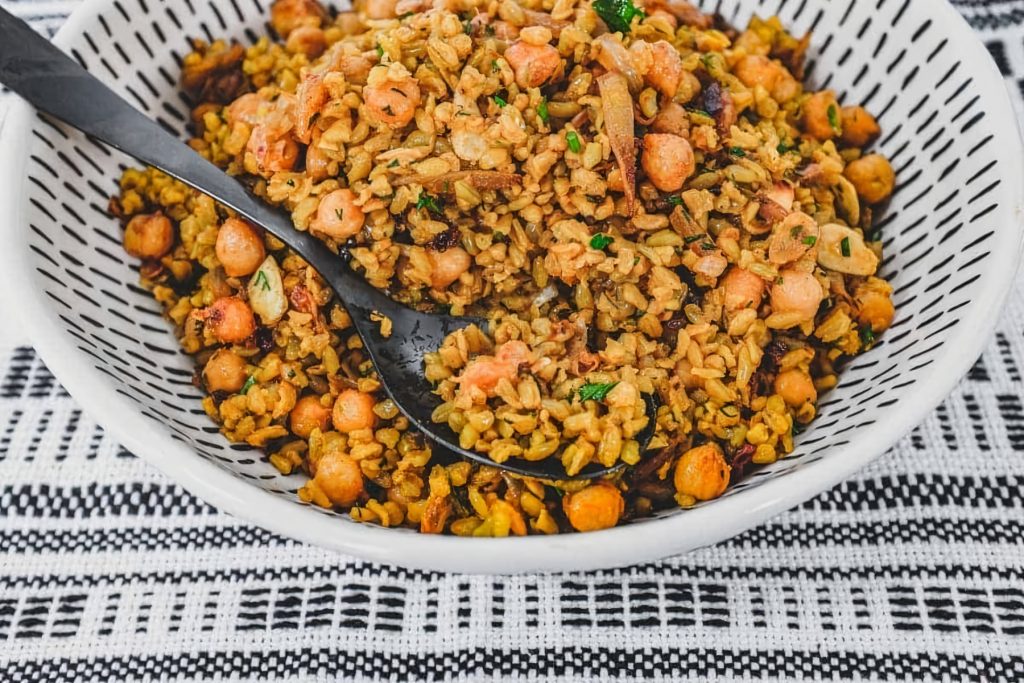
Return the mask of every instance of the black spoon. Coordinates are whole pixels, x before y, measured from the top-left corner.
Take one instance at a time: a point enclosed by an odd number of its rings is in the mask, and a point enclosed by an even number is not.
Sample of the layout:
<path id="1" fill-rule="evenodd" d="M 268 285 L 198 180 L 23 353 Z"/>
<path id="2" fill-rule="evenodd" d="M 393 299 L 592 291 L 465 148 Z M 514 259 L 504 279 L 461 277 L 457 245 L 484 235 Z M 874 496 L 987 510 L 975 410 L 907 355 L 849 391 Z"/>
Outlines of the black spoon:
<path id="1" fill-rule="evenodd" d="M 523 475 L 556 480 L 596 478 L 618 469 L 622 465 L 606 468 L 593 463 L 574 476 L 569 476 L 557 456 L 534 462 L 514 458 L 498 466 L 486 455 L 459 447 L 457 434 L 446 425 L 432 423 L 431 414 L 441 401 L 423 375 L 424 354 L 438 350 L 447 334 L 471 324 L 483 324 L 481 319 L 421 313 L 396 303 L 352 271 L 346 262 L 309 233 L 297 231 L 288 217 L 250 195 L 242 185 L 142 114 L 20 20 L 0 8 L 0 81 L 41 111 L 205 193 L 276 236 L 309 263 L 336 292 L 345 305 L 379 375 L 386 392 L 421 433 L 462 457 Z M 637 438 L 643 452 L 653 435 L 657 403 L 647 396 L 648 425 Z M 369 318 L 375 312 L 388 316 L 394 325 L 389 338 L 381 336 L 378 324 Z"/>

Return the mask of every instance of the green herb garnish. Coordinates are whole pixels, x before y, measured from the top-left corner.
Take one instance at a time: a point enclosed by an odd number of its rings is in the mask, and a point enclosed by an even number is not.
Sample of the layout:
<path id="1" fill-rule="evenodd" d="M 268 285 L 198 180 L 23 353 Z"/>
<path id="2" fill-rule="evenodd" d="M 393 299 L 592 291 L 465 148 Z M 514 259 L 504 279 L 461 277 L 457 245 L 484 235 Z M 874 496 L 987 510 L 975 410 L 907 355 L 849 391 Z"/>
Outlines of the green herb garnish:
<path id="1" fill-rule="evenodd" d="M 810 246 L 814 246 L 818 237 L 812 236 L 806 236 L 802 241 L 803 244 Z"/>
<path id="2" fill-rule="evenodd" d="M 254 375 L 250 375 L 246 380 L 242 387 L 240 391 L 241 394 L 244 395 L 249 391 L 256 382 L 256 379 Z"/>
<path id="3" fill-rule="evenodd" d="M 670 205 L 675 206 L 683 206 L 683 200 L 681 196 L 675 195 L 671 195 L 666 200 Z"/>
<path id="4" fill-rule="evenodd" d="M 598 250 L 603 250 L 615 240 L 611 236 L 604 234 L 596 234 L 591 239 L 589 243 L 590 248 Z"/>
<path id="5" fill-rule="evenodd" d="M 582 148 L 581 142 L 577 133 L 573 131 L 569 131 L 566 135 L 566 139 L 569 149 L 574 153 L 579 153 Z"/>
<path id="6" fill-rule="evenodd" d="M 695 235 L 691 235 L 684 237 L 684 242 L 688 245 L 706 238 L 707 237 L 706 233 L 702 233 Z"/>
<path id="7" fill-rule="evenodd" d="M 603 383 L 590 383 L 588 382 L 579 389 L 579 397 L 581 401 L 595 400 L 600 401 L 604 399 L 608 394 L 619 382 Z"/>
<path id="8" fill-rule="evenodd" d="M 494 102 L 499 108 L 503 108 L 507 105 L 507 101 L 501 96 L 496 93 L 493 97 Z"/>
<path id="9" fill-rule="evenodd" d="M 870 326 L 864 326 L 859 330 L 860 337 L 864 345 L 869 346 L 875 342 L 875 336 L 873 330 Z"/>
<path id="10" fill-rule="evenodd" d="M 265 291 L 269 291 L 271 287 L 264 271 L 260 270 L 257 274 L 255 280 L 255 284 L 261 287 Z"/>
<path id="11" fill-rule="evenodd" d="M 388 164 L 388 168 L 392 168 L 397 167 L 399 166 L 399 162 L 397 159 L 393 160 Z"/>
<path id="12" fill-rule="evenodd" d="M 472 27 L 471 20 L 468 19 L 463 21 L 464 33 L 468 35 L 472 35 Z"/>
<path id="13" fill-rule="evenodd" d="M 841 248 L 841 252 L 844 257 L 851 257 L 851 250 L 850 241 L 848 237 L 845 238 L 843 238 L 840 244 Z"/>
<path id="14" fill-rule="evenodd" d="M 784 154 L 796 148 L 796 146 L 789 146 L 783 142 L 779 142 L 781 143 L 777 146 L 777 150 L 779 154 Z"/>
<path id="15" fill-rule="evenodd" d="M 499 231 L 495 231 L 492 237 L 493 241 L 497 243 L 509 243 L 509 236 L 505 233 Z"/>
<path id="16" fill-rule="evenodd" d="M 546 98 L 542 98 L 539 104 L 537 105 L 536 110 L 539 117 L 546 125 L 549 120 L 549 114 L 548 109 L 547 102 Z"/>
<path id="17" fill-rule="evenodd" d="M 701 245 L 702 248 L 706 250 L 713 250 L 717 247 L 714 243 L 708 242 L 703 242 Z"/>
<path id="18" fill-rule="evenodd" d="M 730 154 L 737 157 L 741 157 L 741 158 L 746 156 L 746 152 L 742 148 L 736 147 L 732 147 L 730 150 Z"/>
<path id="19" fill-rule="evenodd" d="M 379 59 L 382 59 L 385 53 L 385 52 L 382 46 L 378 44 L 377 46 L 376 44 L 376 51 Z"/>
<path id="20" fill-rule="evenodd" d="M 638 17 L 642 19 L 646 16 L 645 12 L 634 5 L 633 0 L 594 0 L 593 9 L 605 22 L 613 32 L 628 33 L 633 18 Z"/>
<path id="21" fill-rule="evenodd" d="M 287 181 L 287 185 L 289 185 L 291 187 L 295 187 L 295 182 L 294 178 L 289 178 Z"/>
<path id="22" fill-rule="evenodd" d="M 429 211 L 436 213 L 441 213 L 440 207 L 436 199 L 425 192 L 421 192 L 415 205 L 417 209 L 423 209 L 425 208 Z"/>
<path id="23" fill-rule="evenodd" d="M 498 73 L 500 70 L 500 66 L 497 60 L 492 60 L 491 63 L 492 73 Z"/>
<path id="24" fill-rule="evenodd" d="M 830 104 L 827 110 L 828 121 L 830 126 L 836 134 L 840 134 L 841 130 L 838 109 L 834 104 Z"/>
<path id="25" fill-rule="evenodd" d="M 343 210 L 339 208 L 334 211 L 338 220 L 343 220 L 344 218 L 343 214 Z"/>

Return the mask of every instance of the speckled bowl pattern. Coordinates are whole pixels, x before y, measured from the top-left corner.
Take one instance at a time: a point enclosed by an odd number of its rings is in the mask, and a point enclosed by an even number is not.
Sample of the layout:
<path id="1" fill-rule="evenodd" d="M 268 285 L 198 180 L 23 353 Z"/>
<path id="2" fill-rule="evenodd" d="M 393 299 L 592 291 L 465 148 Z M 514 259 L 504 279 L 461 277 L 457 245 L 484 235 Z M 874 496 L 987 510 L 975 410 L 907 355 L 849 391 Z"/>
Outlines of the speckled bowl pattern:
<path id="1" fill-rule="evenodd" d="M 885 133 L 876 146 L 894 162 L 899 182 L 890 206 L 880 218 L 886 252 L 881 274 L 894 285 L 898 319 L 875 348 L 849 364 L 837 388 L 822 398 L 819 417 L 800 438 L 795 453 L 761 470 L 718 499 L 689 510 L 676 510 L 597 533 L 498 539 L 442 537 L 369 525 L 298 502 L 299 476 L 281 476 L 258 449 L 228 443 L 201 409 L 201 392 L 192 384 L 193 362 L 179 347 L 156 302 L 138 284 L 138 264 L 122 252 L 120 227 L 105 207 L 121 170 L 134 162 L 64 126 L 44 119 L 20 101 L 10 109 L 0 131 L 0 224 L 6 244 L 0 252 L 11 305 L 44 359 L 75 398 L 127 447 L 215 506 L 274 531 L 368 559 L 428 569 L 499 573 L 608 567 L 656 559 L 724 539 L 830 487 L 882 453 L 940 402 L 980 353 L 1013 280 L 1021 245 L 1022 148 L 1003 80 L 973 33 L 950 7 L 934 0 L 742 0 L 702 4 L 743 25 L 751 14 L 777 15 L 796 33 L 814 29 L 808 76 L 815 87 L 833 87 L 843 104 L 863 104 L 877 115 Z M 189 50 L 189 37 L 231 37 L 248 44 L 264 33 L 269 0 L 85 0 L 55 41 L 125 98 L 183 138 L 189 107 L 176 87 L 180 60 Z"/>

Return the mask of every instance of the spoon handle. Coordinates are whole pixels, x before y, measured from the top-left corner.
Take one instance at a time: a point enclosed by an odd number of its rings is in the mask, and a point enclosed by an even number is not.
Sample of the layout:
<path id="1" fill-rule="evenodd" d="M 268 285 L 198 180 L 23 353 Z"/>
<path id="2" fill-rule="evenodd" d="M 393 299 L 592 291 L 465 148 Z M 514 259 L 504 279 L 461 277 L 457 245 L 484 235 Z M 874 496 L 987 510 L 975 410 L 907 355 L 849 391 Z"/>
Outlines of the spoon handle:
<path id="1" fill-rule="evenodd" d="M 350 309 L 392 311 L 396 306 L 393 301 L 353 272 L 343 260 L 310 234 L 296 230 L 289 217 L 255 199 L 243 186 L 136 109 L 22 21 L 0 8 L 0 82 L 42 111 L 148 165 L 153 166 L 208 195 L 271 232 L 299 254 L 333 286 Z"/>

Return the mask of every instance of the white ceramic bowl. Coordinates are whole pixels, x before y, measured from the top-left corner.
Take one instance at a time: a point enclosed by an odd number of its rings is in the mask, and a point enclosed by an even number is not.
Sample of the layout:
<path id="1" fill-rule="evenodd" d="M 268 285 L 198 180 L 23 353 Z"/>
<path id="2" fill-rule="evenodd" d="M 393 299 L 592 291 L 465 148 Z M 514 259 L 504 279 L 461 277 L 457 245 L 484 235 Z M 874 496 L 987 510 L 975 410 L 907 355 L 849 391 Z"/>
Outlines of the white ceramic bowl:
<path id="1" fill-rule="evenodd" d="M 711 503 L 596 533 L 501 539 L 441 537 L 354 523 L 347 517 L 298 503 L 299 476 L 281 477 L 258 451 L 227 443 L 201 410 L 199 393 L 190 382 L 193 369 L 150 296 L 137 287 L 137 266 L 121 252 L 119 226 L 104 210 L 122 166 L 134 162 L 38 116 L 19 101 L 3 122 L 0 186 L 3 273 L 17 312 L 44 360 L 83 407 L 133 451 L 212 504 L 281 534 L 374 560 L 428 569 L 505 573 L 544 570 L 580 570 L 648 561 L 719 541 L 827 489 L 885 451 L 944 398 L 981 352 L 1013 279 L 1021 246 L 1022 148 L 1004 82 L 971 29 L 946 3 L 932 0 L 849 0 L 825 2 L 718 0 L 730 20 L 742 25 L 752 13 L 777 14 L 796 32 L 815 29 L 810 76 L 817 86 L 834 88 L 844 103 L 863 103 L 878 115 L 885 134 L 877 146 L 894 161 L 900 184 L 883 220 L 886 258 L 882 273 L 896 286 L 897 322 L 875 349 L 850 364 L 837 389 L 823 398 L 820 417 L 800 439 L 796 453 L 756 474 Z M 189 51 L 188 37 L 228 36 L 247 43 L 263 32 L 268 0 L 213 0 L 129 2 L 86 0 L 59 33 L 55 41 L 132 102 L 181 133 L 188 110 L 177 90 L 178 59 Z"/>

